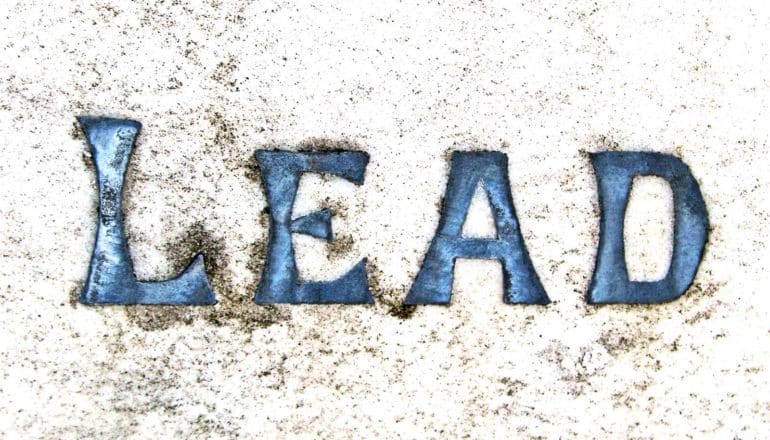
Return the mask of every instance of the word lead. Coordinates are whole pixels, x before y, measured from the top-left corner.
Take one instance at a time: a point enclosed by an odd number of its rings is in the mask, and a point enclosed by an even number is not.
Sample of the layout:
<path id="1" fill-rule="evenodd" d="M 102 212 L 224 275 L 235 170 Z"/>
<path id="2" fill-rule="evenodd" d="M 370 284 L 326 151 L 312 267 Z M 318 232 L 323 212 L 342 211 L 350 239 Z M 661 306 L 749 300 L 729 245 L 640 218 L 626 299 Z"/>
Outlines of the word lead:
<path id="1" fill-rule="evenodd" d="M 592 304 L 632 304 L 668 302 L 680 297 L 692 283 L 703 255 L 709 227 L 707 209 L 698 185 L 687 165 L 674 156 L 657 153 L 629 152 L 602 152 L 589 156 L 597 177 L 601 213 L 599 247 L 595 270 L 586 300 Z M 450 304 L 456 258 L 493 259 L 501 262 L 504 276 L 504 303 L 546 305 L 550 302 L 531 261 L 522 236 L 511 195 L 507 156 L 499 152 L 454 152 L 438 227 L 405 304 Z M 333 240 L 332 212 L 324 209 L 298 218 L 291 218 L 301 175 L 305 173 L 323 173 L 340 177 L 358 185 L 363 185 L 369 154 L 357 151 L 301 152 L 258 150 L 255 154 L 266 193 L 270 216 L 269 239 L 265 271 L 254 297 L 257 304 L 370 304 L 374 302 L 368 283 L 365 258 L 361 260 L 340 278 L 330 281 L 304 281 L 299 279 L 293 247 L 292 234 L 302 234 L 325 240 Z M 152 282 L 136 280 L 123 224 L 122 194 L 127 166 L 142 124 L 130 120 L 82 116 L 78 120 L 86 136 L 96 167 L 99 203 L 97 234 L 88 277 L 79 302 L 86 304 L 212 305 L 216 300 L 204 268 L 204 256 L 199 253 L 181 274 L 171 280 Z M 657 175 L 667 180 L 674 194 L 674 233 L 673 254 L 668 272 L 663 279 L 652 282 L 629 281 L 623 239 L 624 218 L 634 176 Z M 462 230 L 475 190 L 481 184 L 492 210 L 496 231 L 495 238 L 467 238 L 462 236 Z"/>

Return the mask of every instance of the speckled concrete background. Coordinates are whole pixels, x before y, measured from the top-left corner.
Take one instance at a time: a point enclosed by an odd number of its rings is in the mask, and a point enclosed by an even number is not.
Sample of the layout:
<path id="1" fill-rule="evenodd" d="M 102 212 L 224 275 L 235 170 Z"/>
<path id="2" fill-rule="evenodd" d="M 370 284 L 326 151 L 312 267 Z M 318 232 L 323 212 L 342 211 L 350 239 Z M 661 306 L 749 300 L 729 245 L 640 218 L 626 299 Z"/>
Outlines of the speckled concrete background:
<path id="1" fill-rule="evenodd" d="M 136 2 L 4 1 L 0 7 L 0 189 L 1 295 L 0 430 L 6 438 L 234 438 L 238 437 L 363 438 L 683 438 L 762 438 L 770 431 L 770 305 L 767 248 L 770 10 L 760 1 L 612 2 L 328 2 L 336 4 L 173 0 Z M 692 288 L 679 300 L 666 305 L 589 307 L 584 300 L 594 262 L 598 233 L 597 186 L 585 152 L 608 149 L 657 151 L 675 154 L 689 164 L 704 193 L 713 226 L 704 261 Z M 547 307 L 503 305 L 500 266 L 492 262 L 460 261 L 451 307 L 400 307 L 435 229 L 451 150 L 492 149 L 508 152 L 515 203 L 532 260 L 553 303 Z M 258 307 L 249 302 L 263 265 L 266 232 L 265 201 L 251 152 L 264 145 L 308 146 L 364 149 L 372 155 L 363 187 L 316 176 L 303 177 L 296 214 L 320 207 L 333 207 L 338 240 L 328 246 L 311 238 L 296 237 L 301 274 L 310 279 L 334 278 L 366 255 L 378 305 Z M 73 118 L 84 114 L 129 117 L 145 123 L 129 171 L 126 199 L 127 226 L 137 273 L 142 279 L 162 279 L 181 270 L 197 250 L 204 249 L 220 303 L 213 308 L 85 307 L 74 302 L 86 276 L 95 229 L 96 188 L 87 146 Z M 671 208 L 666 185 L 646 178 L 635 185 L 626 238 L 633 272 L 640 279 L 665 272 Z M 469 233 L 485 233 L 489 220 L 482 202 L 469 219 Z"/>

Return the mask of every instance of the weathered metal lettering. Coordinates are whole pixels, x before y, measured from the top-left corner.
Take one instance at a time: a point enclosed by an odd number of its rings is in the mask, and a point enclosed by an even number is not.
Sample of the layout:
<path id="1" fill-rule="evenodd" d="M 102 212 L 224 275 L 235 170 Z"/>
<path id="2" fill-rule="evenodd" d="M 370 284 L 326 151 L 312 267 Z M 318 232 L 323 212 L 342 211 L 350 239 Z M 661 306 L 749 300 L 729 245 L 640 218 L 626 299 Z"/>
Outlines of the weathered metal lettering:
<path id="1" fill-rule="evenodd" d="M 97 234 L 87 281 L 79 302 L 86 304 L 153 304 L 176 305 L 204 305 L 217 303 L 204 268 L 204 256 L 198 253 L 191 263 L 178 277 L 165 281 L 151 282 L 137 281 L 124 230 L 122 206 L 122 193 L 125 175 L 135 140 L 141 130 L 141 124 L 136 121 L 120 119 L 83 117 L 78 120 L 86 136 L 96 168 L 98 182 L 99 202 Z"/>
<path id="2" fill-rule="evenodd" d="M 588 303 L 595 304 L 626 303 L 661 303 L 671 301 L 682 295 L 692 283 L 701 260 L 708 234 L 709 223 L 706 207 L 698 185 L 687 166 L 674 156 L 657 153 L 635 152 L 603 152 L 590 155 L 596 173 L 601 211 L 599 247 L 593 279 L 588 294 Z M 650 282 L 633 282 L 629 280 L 625 257 L 623 233 L 625 213 L 634 176 L 649 175 L 662 177 L 670 184 L 674 198 L 674 233 L 673 254 L 667 275 L 661 280 Z"/>
<path id="3" fill-rule="evenodd" d="M 692 283 L 703 255 L 709 227 L 708 214 L 699 186 L 686 164 L 672 155 L 640 152 L 603 152 L 590 155 L 596 175 L 601 211 L 599 247 L 592 281 L 586 298 L 590 304 L 631 304 L 668 302 L 680 297 Z M 501 261 L 504 277 L 503 300 L 509 304 L 546 304 L 550 302 L 531 261 L 522 237 L 511 194 L 507 156 L 499 152 L 454 152 L 438 226 L 418 274 L 404 302 L 411 305 L 450 304 L 456 258 L 491 259 Z M 304 152 L 257 150 L 255 154 L 263 181 L 270 214 L 268 252 L 265 270 L 254 297 L 258 304 L 372 304 L 374 300 L 369 289 L 365 257 L 344 275 L 333 281 L 307 281 L 299 279 L 291 234 L 303 234 L 324 240 L 333 240 L 332 211 L 323 210 L 293 219 L 293 207 L 302 173 L 320 173 L 334 175 L 359 185 L 363 185 L 369 154 L 358 151 Z M 85 304 L 211 305 L 217 302 L 204 268 L 204 256 L 199 253 L 178 277 L 164 281 L 137 281 L 124 230 L 122 196 L 125 174 L 141 124 L 131 120 L 82 116 L 79 121 L 85 133 L 96 167 L 99 206 L 97 234 L 87 281 L 79 300 Z M 657 175 L 667 180 L 674 194 L 674 233 L 673 254 L 668 272 L 661 280 L 650 282 L 630 282 L 626 264 L 623 234 L 625 214 L 634 176 Z M 491 207 L 496 230 L 495 238 L 464 237 L 461 232 L 477 186 L 482 187 Z"/>
<path id="4" fill-rule="evenodd" d="M 270 214 L 270 229 L 266 267 L 255 297 L 254 301 L 261 304 L 287 303 L 292 304 L 308 303 L 313 304 L 370 304 L 374 302 L 369 289 L 366 271 L 366 259 L 362 260 L 343 276 L 335 280 L 326 282 L 299 282 L 291 234 L 300 233 L 326 240 L 332 240 L 331 213 L 327 210 L 317 212 L 292 220 L 293 207 L 301 175 L 308 172 L 325 173 L 341 177 L 358 185 L 363 184 L 365 169 L 370 158 L 365 152 L 296 152 L 259 150 L 255 154 L 266 191 Z"/>
<path id="5" fill-rule="evenodd" d="M 438 227 L 419 273 L 405 301 L 406 304 L 448 304 L 451 298 L 455 260 L 459 258 L 496 259 L 502 263 L 504 283 L 504 293 L 503 298 L 505 303 L 546 304 L 550 302 L 542 286 L 531 262 L 520 232 L 511 194 L 506 155 L 498 152 L 453 152 L 450 173 Z M 461 237 L 462 229 L 476 187 L 480 182 L 483 186 L 492 209 L 497 235 L 494 239 Z"/>

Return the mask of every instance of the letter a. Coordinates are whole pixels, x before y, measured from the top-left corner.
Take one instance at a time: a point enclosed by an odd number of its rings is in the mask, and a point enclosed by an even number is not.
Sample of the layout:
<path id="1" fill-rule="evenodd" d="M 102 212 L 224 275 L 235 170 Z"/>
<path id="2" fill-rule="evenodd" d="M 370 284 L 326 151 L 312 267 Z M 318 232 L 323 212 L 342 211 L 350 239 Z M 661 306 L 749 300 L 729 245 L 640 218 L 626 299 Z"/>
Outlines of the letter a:
<path id="1" fill-rule="evenodd" d="M 505 303 L 546 304 L 550 302 L 532 265 L 521 235 L 511 196 L 506 154 L 497 152 L 453 152 L 450 174 L 438 228 L 416 280 L 405 300 L 405 304 L 448 304 L 451 298 L 454 266 L 456 258 L 495 259 L 502 262 L 504 280 L 504 291 L 503 298 Z M 462 238 L 462 228 L 478 182 L 482 183 L 493 212 L 497 235 L 495 239 Z"/>
<path id="2" fill-rule="evenodd" d="M 138 121 L 106 118 L 81 117 L 78 120 L 86 135 L 96 167 L 98 182 L 99 205 L 97 235 L 86 285 L 80 297 L 80 302 L 84 304 L 118 304 L 201 305 L 214 304 L 216 300 L 205 271 L 203 255 L 199 253 L 181 275 L 171 280 L 155 282 L 137 281 L 129 252 L 124 230 L 122 206 L 122 192 L 126 170 L 135 140 L 142 126 Z"/>

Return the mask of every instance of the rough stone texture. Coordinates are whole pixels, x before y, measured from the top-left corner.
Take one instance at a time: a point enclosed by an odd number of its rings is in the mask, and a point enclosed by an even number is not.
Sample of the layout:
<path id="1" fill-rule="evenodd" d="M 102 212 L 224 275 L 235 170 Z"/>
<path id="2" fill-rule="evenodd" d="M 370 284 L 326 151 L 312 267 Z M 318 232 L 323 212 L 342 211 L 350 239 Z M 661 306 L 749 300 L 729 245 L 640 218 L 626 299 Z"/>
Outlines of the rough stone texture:
<path id="1" fill-rule="evenodd" d="M 243 437 L 364 438 L 557 438 L 761 438 L 770 430 L 770 298 L 768 294 L 768 104 L 770 100 L 767 34 L 770 12 L 764 2 L 500 2 L 478 1 L 427 3 L 367 1 L 304 3 L 172 0 L 135 2 L 4 1 L 0 6 L 0 189 L 1 290 L 0 431 L 6 438 L 230 438 Z M 710 212 L 712 229 L 704 260 L 693 287 L 677 302 L 654 306 L 587 306 L 584 299 L 594 262 L 598 233 L 597 186 L 585 152 L 609 149 L 661 151 L 682 157 L 699 181 Z M 499 264 L 479 261 L 459 262 L 451 307 L 401 307 L 435 229 L 452 149 L 492 149 L 508 152 L 515 203 L 532 260 L 553 303 L 547 307 L 503 306 Z M 363 256 L 368 257 L 377 306 L 255 306 L 250 299 L 263 264 L 267 229 L 264 198 L 252 152 L 269 144 L 291 148 L 358 148 L 372 154 L 364 186 L 318 176 L 303 177 L 296 214 L 330 206 L 339 241 L 329 245 L 311 238 L 295 238 L 302 277 L 334 278 Z M 137 273 L 143 279 L 162 279 L 180 271 L 197 250 L 203 249 L 220 303 L 211 308 L 85 307 L 75 301 L 86 275 L 95 232 L 95 175 L 75 115 L 127 116 L 145 123 L 129 169 L 126 199 L 127 228 Z M 635 276 L 659 275 L 670 231 L 670 199 L 654 179 L 634 189 L 627 240 Z M 470 220 L 481 233 L 489 222 L 483 212 Z"/>

